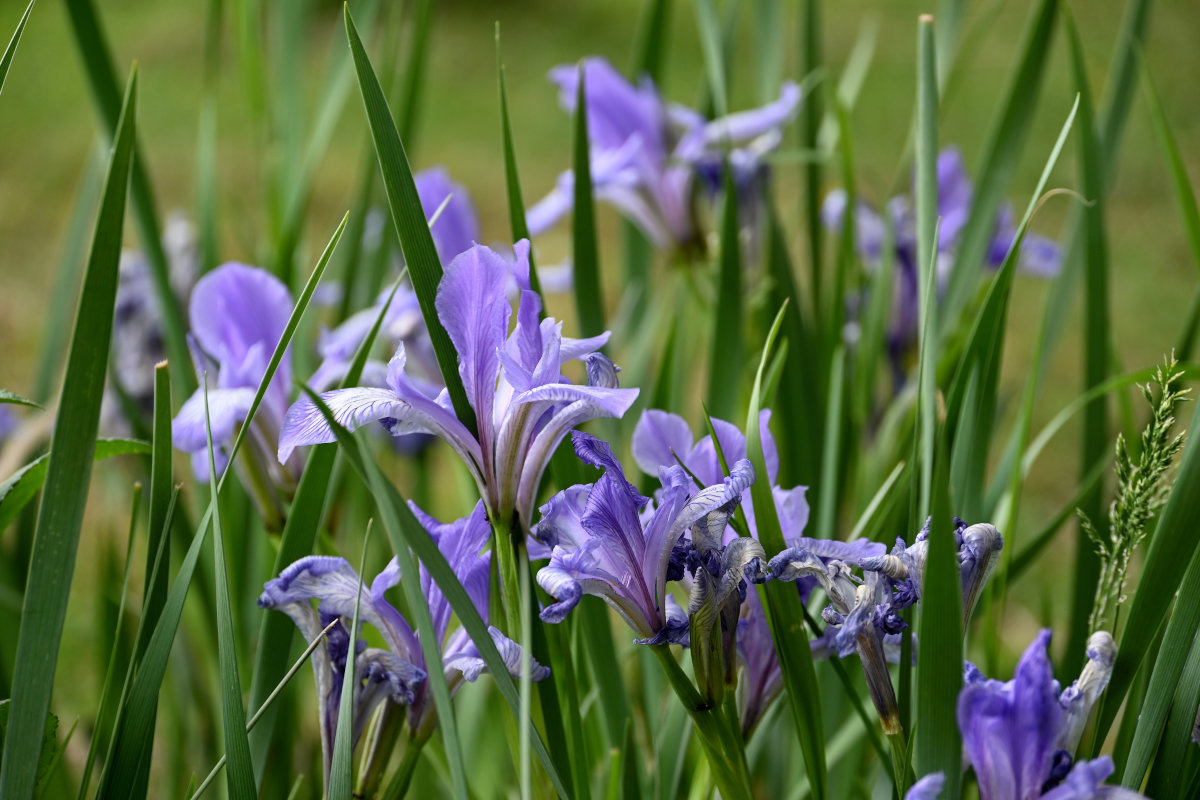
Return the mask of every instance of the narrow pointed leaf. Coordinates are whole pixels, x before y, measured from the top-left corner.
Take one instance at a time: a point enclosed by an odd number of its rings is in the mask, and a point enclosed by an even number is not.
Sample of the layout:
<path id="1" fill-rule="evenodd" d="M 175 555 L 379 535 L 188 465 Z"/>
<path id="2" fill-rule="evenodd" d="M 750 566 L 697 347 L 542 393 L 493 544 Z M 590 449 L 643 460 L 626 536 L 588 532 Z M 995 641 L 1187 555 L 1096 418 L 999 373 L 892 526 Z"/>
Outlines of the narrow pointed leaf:
<path id="1" fill-rule="evenodd" d="M 112 331 L 127 189 L 133 153 L 137 72 L 132 71 L 121 112 L 75 322 L 71 349 L 46 469 L 46 479 L 31 556 L 12 685 L 14 701 L 0 769 L 0 796 L 15 798 L 31 797 L 37 777 L 37 757 L 43 727 L 48 713 L 93 459 Z"/>
<path id="2" fill-rule="evenodd" d="M 600 270 L 593 187 L 591 177 L 590 142 L 588 131 L 588 109 L 586 89 L 586 71 L 581 63 L 578 68 L 578 80 L 574 126 L 573 161 L 574 189 L 572 223 L 572 242 L 574 290 L 580 333 L 584 336 L 599 335 L 605 328 L 605 314 L 600 278 Z"/>
<path id="3" fill-rule="evenodd" d="M 706 407 L 712 415 L 722 419 L 732 418 L 738 406 L 743 362 L 742 347 L 743 309 L 741 247 L 738 235 L 738 214 L 737 191 L 734 185 L 731 170 L 727 164 L 724 170 L 724 199 L 722 211 L 718 282 L 711 326 L 711 363 Z"/>
<path id="4" fill-rule="evenodd" d="M 384 182 L 393 224 L 400 241 L 409 272 L 433 346 L 438 364 L 458 418 L 471 431 L 476 430 L 474 412 L 468 402 L 458 369 L 457 353 L 435 310 L 437 289 L 443 273 L 402 142 L 381 87 L 355 27 L 347 4 L 344 16 L 346 30 L 361 93 Z"/>
<path id="5" fill-rule="evenodd" d="M 36 0 L 30 0 L 3 54 L 0 58 L 0 91 L 1 93 L 14 56 Z"/>
<path id="6" fill-rule="evenodd" d="M 242 699 L 231 607 L 220 510 L 217 494 L 218 485 L 216 480 L 211 480 L 210 485 L 211 522 L 213 538 L 217 605 L 216 611 L 218 634 L 218 657 L 220 673 L 223 740 L 228 760 L 227 787 L 231 797 L 252 797 L 257 794 L 246 731 L 245 712 Z M 205 383 L 205 420 L 210 475 L 217 476 L 209 415 L 207 386 Z"/>

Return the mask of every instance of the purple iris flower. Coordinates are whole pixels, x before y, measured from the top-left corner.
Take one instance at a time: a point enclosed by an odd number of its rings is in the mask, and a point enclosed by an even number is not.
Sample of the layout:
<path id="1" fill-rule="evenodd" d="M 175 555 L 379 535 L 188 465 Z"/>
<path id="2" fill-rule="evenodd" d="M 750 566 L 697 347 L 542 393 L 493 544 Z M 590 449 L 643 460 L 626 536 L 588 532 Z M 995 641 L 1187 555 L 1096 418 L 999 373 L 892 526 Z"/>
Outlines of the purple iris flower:
<path id="1" fill-rule="evenodd" d="M 704 485 L 718 483 L 724 476 L 711 434 L 695 442 L 690 427 L 682 417 L 660 410 L 644 411 L 633 433 L 633 452 L 639 466 L 646 473 L 653 474 L 678 463 Z M 748 736 L 781 690 L 780 668 L 765 613 L 755 593 L 747 591 L 739 613 L 737 646 L 744 668 L 742 683 L 742 731 Z M 851 542 L 813 539 L 802 535 L 810 515 L 805 486 L 784 489 L 777 484 L 779 461 L 776 443 L 769 427 L 771 412 L 765 408 L 760 414 L 760 427 L 766 467 L 784 539 L 790 548 L 801 548 L 827 562 L 835 560 L 857 565 L 864 559 L 884 554 L 885 546 L 864 538 Z M 713 418 L 712 423 L 722 453 L 730 464 L 746 456 L 746 439 L 741 430 L 733 423 Z M 756 518 L 751 494 L 748 488 L 739 500 L 749 536 L 757 540 Z M 795 581 L 805 603 L 818 582 L 816 577 L 804 576 Z M 821 636 L 810 643 L 816 655 L 827 655 L 830 642 Z M 729 544 L 739 536 L 731 527 L 724 530 L 722 545 Z"/>
<path id="2" fill-rule="evenodd" d="M 361 578 L 344 558 L 311 556 L 298 560 L 266 584 L 258 606 L 277 609 L 291 616 L 307 640 L 315 638 L 334 618 L 341 620 L 329 635 L 326 645 L 314 651 L 313 663 L 321 715 L 322 746 L 328 773 L 344 675 L 349 663 L 349 629 Z M 353 741 L 357 741 L 374 712 L 388 700 L 407 707 L 408 724 L 415 738 L 428 735 L 435 721 L 435 706 L 427 686 L 425 653 L 414 629 L 385 597 L 401 580 L 398 562 L 394 558 L 360 596 L 359 620 L 376 628 L 385 648 L 368 648 L 363 640 L 356 643 L 353 661 L 355 687 Z M 412 509 L 447 560 L 483 619 L 488 620 L 490 552 L 481 553 L 491 533 L 482 502 L 468 516 L 444 525 L 410 504 Z M 445 680 L 452 695 L 467 681 L 474 682 L 487 667 L 465 629 L 449 630 L 453 612 L 447 600 L 422 563 L 418 578 L 434 626 L 434 638 L 441 650 Z M 520 675 L 521 648 L 490 625 L 488 630 L 511 674 Z M 548 676 L 549 669 L 533 661 L 530 675 L 535 682 Z"/>
<path id="3" fill-rule="evenodd" d="M 196 285 L 189 304 L 191 328 L 189 343 L 198 378 L 207 374 L 209 407 L 217 471 L 223 472 L 228 462 L 228 449 L 247 414 L 274 351 L 280 341 L 293 308 L 292 297 L 284 283 L 263 269 L 229 262 L 206 274 Z M 274 456 L 288 404 L 288 389 L 292 375 L 290 347 L 280 362 L 246 438 L 238 468 L 247 472 L 245 485 L 262 487 L 262 493 L 293 490 L 300 464 L 294 459 L 275 463 Z M 199 481 L 209 481 L 205 419 L 205 394 L 200 388 L 183 405 L 173 422 L 173 441 L 176 447 L 192 454 L 193 469 Z M 282 512 L 282 498 L 261 496 L 256 491 L 255 500 L 268 523 Z"/>
<path id="4" fill-rule="evenodd" d="M 903 380 L 904 364 L 917 339 L 919 303 L 916 224 L 913 198 L 898 195 L 889 201 L 885 212 L 893 230 L 893 257 L 895 268 L 891 321 L 888 336 L 888 349 L 898 382 Z M 938 155 L 938 214 L 940 225 L 937 246 L 938 285 L 940 292 L 947 286 L 954 263 L 954 254 L 971 211 L 974 189 L 959 149 L 949 146 Z M 856 249 L 866 264 L 874 270 L 880 262 L 886 236 L 886 221 L 874 208 L 860 199 L 854 211 Z M 1053 277 L 1061 266 L 1062 252 L 1056 241 L 1028 232 L 1021 244 L 1019 269 L 1041 277 Z M 1016 235 L 1017 228 L 1012 207 L 1005 204 L 997 215 L 985 262 L 986 267 L 994 269 L 1001 265 Z M 840 230 L 846 213 L 847 193 L 837 188 L 827 196 L 821 213 L 824 225 L 831 230 Z"/>
<path id="5" fill-rule="evenodd" d="M 1088 639 L 1088 661 L 1079 680 L 1060 693 L 1047 653 L 1051 632 L 1043 629 L 1020 658 L 1013 680 L 1006 682 L 986 679 L 972 663 L 965 664 L 965 685 L 959 695 L 957 715 L 966 757 L 976 774 L 981 800 L 1098 800 L 1102 798 L 1142 798 L 1140 794 L 1127 789 L 1101 785 L 1115 768 L 1109 756 L 1072 763 L 1073 753 L 1095 700 L 1107 684 L 1117 652 L 1111 636 L 1102 631 Z"/>
<path id="6" fill-rule="evenodd" d="M 653 502 L 636 492 L 607 443 L 582 432 L 573 432 L 573 445 L 581 460 L 605 471 L 594 484 L 573 486 L 553 496 L 541 509 L 542 519 L 531 531 L 535 540 L 549 549 L 550 562 L 537 573 L 538 584 L 558 601 L 542 610 L 540 618 L 549 623 L 560 623 L 586 593 L 604 598 L 638 634 L 638 644 L 682 644 L 688 640 L 688 616 L 668 592 L 667 581 L 681 578 L 682 570 L 676 546 L 687 531 L 715 512 L 727 520 L 729 503 L 736 503 L 747 483 L 753 480 L 753 470 L 747 460 L 734 464 L 733 476 L 698 491 L 680 466 L 669 467 L 660 472 L 663 488 Z"/>
<path id="7" fill-rule="evenodd" d="M 423 210 L 427 219 L 432 219 L 444 202 L 445 206 L 430 228 L 441 263 L 448 263 L 461 253 L 469 249 L 480 237 L 480 229 L 474 206 L 465 187 L 452 180 L 444 168 L 436 166 L 417 173 L 414 179 Z"/>
<path id="8" fill-rule="evenodd" d="M 494 520 L 516 519 L 527 530 L 536 493 L 549 459 L 569 430 L 593 418 L 622 416 L 637 397 L 638 390 L 569 383 L 561 374 L 562 365 L 577 358 L 605 359 L 595 351 L 606 343 L 609 334 L 578 340 L 562 337 L 560 321 L 540 318 L 541 300 L 535 292 L 522 288 L 516 326 L 511 334 L 507 333 L 511 308 L 505 292 L 511 265 L 490 249 L 477 244 L 451 261 L 438 288 L 436 311 L 459 355 L 459 368 L 467 398 L 476 415 L 477 430 L 471 431 L 456 418 L 446 390 L 431 397 L 408 374 L 403 344 L 387 367 L 386 388 L 364 387 L 327 392 L 322 395 L 338 422 L 351 430 L 377 420 L 393 435 L 417 432 L 433 433 L 446 441 L 467 465 Z M 305 397 L 288 410 L 277 456 L 285 462 L 297 446 L 335 441 L 335 435 L 316 405 Z M 518 275 L 528 276 L 528 241 L 522 240 L 515 248 Z"/>
<path id="9" fill-rule="evenodd" d="M 963 625 L 965 630 L 982 590 L 999 559 L 1004 544 L 1002 535 L 993 525 L 982 523 L 968 526 L 962 520 L 955 518 L 954 536 L 961 575 Z M 907 546 L 902 538 L 898 538 L 891 553 L 867 559 L 861 565 L 865 571 L 879 572 L 891 582 L 895 591 L 900 594 L 914 594 L 913 600 L 919 600 L 928 550 L 928 542 L 931 520 L 927 519 L 912 546 Z"/>
<path id="10" fill-rule="evenodd" d="M 782 129 L 794 118 L 802 95 L 796 83 L 784 83 L 779 100 L 758 109 L 736 113 L 710 121 L 691 109 L 665 102 L 649 78 L 643 77 L 636 85 L 627 80 L 604 58 L 592 57 L 583 60 L 593 190 L 598 198 L 616 207 L 662 251 L 703 246 L 696 223 L 692 183 L 700 170 L 710 172 L 727 157 L 745 184 L 756 174 L 765 154 L 779 144 Z M 563 172 L 552 191 L 528 211 L 528 225 L 534 236 L 548 230 L 572 209 L 573 201 L 573 172 Z M 554 68 L 549 77 L 560 89 L 560 105 L 573 114 L 578 92 L 578 66 L 566 65 Z"/>

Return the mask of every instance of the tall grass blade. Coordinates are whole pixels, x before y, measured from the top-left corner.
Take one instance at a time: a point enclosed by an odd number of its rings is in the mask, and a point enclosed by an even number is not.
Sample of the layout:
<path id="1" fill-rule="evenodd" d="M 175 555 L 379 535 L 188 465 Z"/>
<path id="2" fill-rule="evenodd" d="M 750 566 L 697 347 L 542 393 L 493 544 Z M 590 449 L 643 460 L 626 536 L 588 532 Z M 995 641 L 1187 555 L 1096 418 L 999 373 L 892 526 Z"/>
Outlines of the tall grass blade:
<path id="1" fill-rule="evenodd" d="M 738 237 L 739 220 L 737 192 L 732 175 L 732 169 L 726 164 L 723 181 L 724 202 L 722 206 L 718 281 L 712 319 L 711 356 L 707 404 L 708 412 L 722 420 L 731 418 L 739 406 L 742 369 L 743 304 L 741 244 Z"/>
<path id="2" fill-rule="evenodd" d="M 1105 193 L 1104 164 L 1101 160 L 1101 145 L 1097 135 L 1083 49 L 1072 15 L 1066 14 L 1069 49 L 1079 103 L 1078 145 L 1080 189 L 1089 203 L 1080 210 L 1084 277 L 1084 391 L 1090 390 L 1106 380 L 1111 347 L 1108 289 L 1108 249 L 1105 231 L 1104 197 Z M 1081 524 L 1077 529 L 1074 580 L 1064 669 L 1068 674 L 1081 665 L 1089 631 L 1088 627 L 1100 569 L 1100 559 Z M 1084 408 L 1081 454 L 1081 480 L 1092 464 L 1111 450 L 1109 438 L 1105 397 L 1099 396 Z M 1101 484 L 1080 504 L 1080 509 L 1103 530 L 1106 526 Z"/>
<path id="3" fill-rule="evenodd" d="M 1197 705 L 1200 701 L 1200 647 L 1194 638 L 1177 686 L 1173 693 L 1173 699 L 1163 735 L 1153 759 L 1153 765 L 1146 788 L 1148 797 L 1183 797 L 1189 773 L 1186 768 L 1190 752 L 1196 748 L 1192 737 Z M 1130 758 L 1134 754 L 1131 747 Z"/>
<path id="4" fill-rule="evenodd" d="M 354 645 L 358 640 L 360 632 L 360 611 L 363 576 L 372 524 L 368 522 L 358 569 L 358 584 L 355 594 L 355 602 L 349 637 L 351 648 L 344 673 L 340 698 L 327 795 L 332 800 L 351 800 L 354 789 L 352 754 L 354 747 L 353 741 L 355 685 L 356 670 Z M 406 583 L 412 583 L 413 572 L 405 570 Z M 433 650 L 441 643 L 434 642 Z"/>
<path id="5" fill-rule="evenodd" d="M 804 610 L 797 591 L 777 581 L 758 588 L 766 610 L 808 778 L 815 796 L 825 797 L 826 771 L 824 739 L 820 694 L 808 639 L 804 630 Z M 769 481 L 759 425 L 759 413 L 764 373 L 786 312 L 786 304 L 778 313 L 767 336 L 753 387 L 746 425 L 747 453 L 758 477 L 751 489 L 759 540 L 767 552 L 782 552 L 786 547 Z"/>
<path id="6" fill-rule="evenodd" d="M 156 703 L 190 586 L 214 508 L 210 504 L 198 525 L 192 541 L 183 559 L 145 650 L 143 659 L 114 725 L 112 753 L 101 779 L 100 796 L 126 798 L 133 796 L 133 785 L 140 762 L 151 757 Z M 343 217 L 342 221 L 319 259 L 292 312 L 260 382 L 240 430 L 229 452 L 230 464 L 236 458 L 245 434 L 251 427 L 256 413 L 297 328 L 346 226 L 347 217 Z M 216 488 L 218 495 L 232 469 L 220 474 Z"/>
<path id="7" fill-rule="evenodd" d="M 12 689 L 14 698 L 0 773 L 0 796 L 17 799 L 32 796 L 37 777 L 38 750 L 49 706 L 94 453 L 114 315 L 126 196 L 135 135 L 136 66 L 131 72 L 116 130 L 105 187 L 79 302 L 70 354 L 47 464 L 47 479 L 41 502 L 26 586 Z"/>
<path id="8" fill-rule="evenodd" d="M 599 335 L 605 328 L 605 316 L 602 290 L 600 280 L 600 268 L 591 167 L 586 81 L 586 69 L 579 63 L 573 136 L 573 179 L 572 248 L 575 302 L 581 336 Z"/>
<path id="9" fill-rule="evenodd" d="M 912 529 L 916 530 L 930 508 L 934 462 L 936 369 L 937 360 L 936 333 L 938 329 L 937 275 L 938 197 L 937 152 L 938 144 L 938 104 L 933 18 L 925 14 L 919 21 L 918 49 L 916 163 L 917 248 L 918 280 L 920 297 L 919 316 L 920 331 L 917 414 L 917 431 L 914 462 L 917 468 L 917 497 Z"/>
<path id="10" fill-rule="evenodd" d="M 218 485 L 216 480 L 210 480 L 211 522 L 213 537 L 217 608 L 218 654 L 220 675 L 223 739 L 228 760 L 227 787 L 231 797 L 252 797 L 257 794 L 246 730 L 246 721 L 242 698 L 231 607 L 220 510 L 217 496 Z M 218 475 L 215 463 L 208 404 L 207 383 L 205 379 L 205 418 L 210 477 Z M 354 674 L 351 668 L 346 675 Z M 350 642 L 358 641 L 352 636 Z"/>
<path id="11" fill-rule="evenodd" d="M 383 178 L 393 223 L 400 241 L 409 272 L 433 346 L 439 367 L 457 416 L 469 430 L 476 430 L 475 414 L 467 399 L 458 368 L 457 353 L 436 313 L 435 300 L 442 269 L 416 188 L 403 145 L 383 92 L 346 5 L 344 15 L 347 36 L 376 152 Z"/>
<path id="12" fill-rule="evenodd" d="M 715 0 L 695 0 L 695 11 L 709 92 L 712 99 L 715 115 L 719 117 L 728 113 L 728 99 L 724 53 L 721 34 L 722 26 L 718 18 Z"/>
<path id="13" fill-rule="evenodd" d="M 670 42 L 669 31 L 671 0 L 646 0 L 639 22 L 637 39 L 632 72 L 635 78 L 642 74 L 649 75 L 658 85 L 662 86 L 667 49 Z"/>
<path id="14" fill-rule="evenodd" d="M 1 93 L 14 56 L 36 0 L 30 0 L 3 54 L 0 58 L 0 91 Z"/>
<path id="15" fill-rule="evenodd" d="M 810 276 L 808 291 L 811 296 L 811 320 L 823 319 L 823 228 L 820 215 L 823 176 L 821 162 L 814 160 L 805 165 L 803 196 L 803 212 L 808 241 L 808 257 Z M 799 17 L 800 23 L 799 72 L 801 76 L 811 75 L 823 65 L 821 27 L 821 0 L 802 0 Z M 804 99 L 800 121 L 800 148 L 810 151 L 816 151 L 823 114 L 822 87 L 818 87 Z M 823 382 L 818 375 L 817 396 L 824 398 Z M 822 417 L 817 414 L 817 425 Z"/>
<path id="16" fill-rule="evenodd" d="M 497 21 L 495 36 L 498 86 L 506 184 L 511 236 L 513 242 L 531 238 L 528 230 L 525 209 L 511 128 L 511 122 L 508 107 L 505 73 L 501 52 L 500 25 Z M 540 295 L 541 289 L 533 253 L 531 249 L 530 254 L 530 281 L 532 290 Z"/>
<path id="17" fill-rule="evenodd" d="M 186 328 L 181 307 L 170 285 L 169 270 L 161 238 L 161 231 L 154 198 L 144 159 L 135 138 L 132 171 L 129 190 L 144 252 L 148 262 L 162 320 L 166 349 L 169 359 L 178 364 L 189 364 L 189 355 L 185 340 Z M 66 0 L 68 16 L 79 53 L 84 63 L 92 94 L 106 129 L 116 142 L 122 106 L 120 85 L 108 45 L 101 28 L 98 14 L 93 0 Z M 195 387 L 195 378 L 191 370 L 181 369 L 174 374 L 181 392 L 190 393 Z"/>
<path id="18" fill-rule="evenodd" d="M 313 551 L 329 495 L 335 488 L 333 477 L 338 445 L 330 443 L 315 446 L 311 449 L 280 538 L 271 574 L 277 575 L 290 564 Z M 277 712 L 267 705 L 268 694 L 280 681 L 296 628 L 289 617 L 279 614 L 264 614 L 261 622 L 250 693 L 250 707 L 258 708 L 267 721 L 249 738 L 257 781 L 261 782 L 268 761 Z M 356 386 L 400 282 L 398 278 L 387 301 L 380 310 L 371 329 L 359 347 L 341 384 L 343 388 Z"/>

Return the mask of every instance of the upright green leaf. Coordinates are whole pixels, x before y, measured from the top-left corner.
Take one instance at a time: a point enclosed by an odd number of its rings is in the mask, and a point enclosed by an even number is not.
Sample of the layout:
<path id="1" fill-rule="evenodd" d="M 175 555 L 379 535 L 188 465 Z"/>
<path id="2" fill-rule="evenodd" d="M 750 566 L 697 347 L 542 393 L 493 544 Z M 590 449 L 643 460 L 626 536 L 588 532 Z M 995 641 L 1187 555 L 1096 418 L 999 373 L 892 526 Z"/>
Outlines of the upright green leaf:
<path id="1" fill-rule="evenodd" d="M 695 0 L 695 11 L 708 86 L 716 116 L 723 116 L 728 113 L 728 99 L 725 68 L 721 32 L 721 24 L 717 16 L 715 0 Z"/>
<path id="2" fill-rule="evenodd" d="M 218 484 L 216 480 L 209 480 L 217 602 L 218 656 L 220 673 L 223 740 L 228 760 L 227 787 L 231 797 L 250 798 L 257 794 L 246 730 L 245 710 L 242 703 L 241 684 L 237 662 L 236 644 L 230 600 L 220 509 L 218 501 Z M 215 462 L 208 403 L 207 380 L 203 385 L 205 404 L 205 422 L 210 476 L 218 475 Z M 350 642 L 358 641 L 352 632 Z M 353 675 L 354 669 L 348 669 L 347 676 Z M 352 690 L 346 693 L 353 696 Z"/>
<path id="3" fill-rule="evenodd" d="M 1146 788 L 1148 797 L 1184 797 L 1188 772 L 1186 768 L 1190 751 L 1195 749 L 1193 734 L 1197 706 L 1200 701 L 1200 647 L 1194 638 L 1176 690 L 1164 732 L 1156 752 Z M 1139 734 L 1135 731 L 1135 743 Z"/>
<path id="4" fill-rule="evenodd" d="M 457 353 L 436 312 L 435 303 L 438 286 L 443 273 L 402 142 L 381 87 L 355 27 L 347 4 L 344 13 L 345 27 L 372 136 L 384 183 L 392 218 L 442 375 L 458 419 L 471 431 L 476 430 L 475 414 L 467 399 L 458 368 Z"/>
<path id="5" fill-rule="evenodd" d="M 632 71 L 634 78 L 645 73 L 661 87 L 667 48 L 669 43 L 670 0 L 645 0 L 638 27 L 638 33 Z"/>
<path id="6" fill-rule="evenodd" d="M 501 54 L 500 33 L 500 25 L 497 21 L 495 38 L 496 44 L 497 72 L 506 184 L 511 235 L 513 242 L 531 238 L 529 233 L 512 135 L 505 80 L 505 70 Z M 542 294 L 533 253 L 531 249 L 529 257 L 530 261 L 530 282 L 534 293 Z"/>
<path id="7" fill-rule="evenodd" d="M 797 591 L 777 581 L 758 588 L 766 610 L 808 778 L 815 796 L 824 797 L 826 789 L 826 767 L 820 694 L 808 639 L 804 630 L 804 610 Z M 759 423 L 763 376 L 786 311 L 786 306 L 779 311 L 767 336 L 753 387 L 746 425 L 747 454 L 758 476 L 751 488 L 751 496 L 755 507 L 758 538 L 768 553 L 782 552 L 786 547 L 769 481 Z"/>
<path id="8" fill-rule="evenodd" d="M 200 521 L 192 541 L 182 561 L 145 650 L 143 659 L 114 725 L 112 753 L 101 779 L 100 795 L 124 798 L 132 797 L 139 764 L 151 755 L 156 704 L 186 598 L 206 535 L 209 519 L 214 510 L 211 504 Z M 281 361 L 292 341 L 295 332 L 346 226 L 347 217 L 343 217 L 341 223 L 323 252 L 302 292 L 271 357 L 238 434 L 229 450 L 229 461 L 233 462 Z M 218 494 L 232 470 L 227 469 L 220 476 L 216 488 Z"/>
<path id="9" fill-rule="evenodd" d="M 739 223 L 737 193 L 728 163 L 723 171 L 724 198 L 722 208 L 718 281 L 711 325 L 709 386 L 707 396 L 707 408 L 712 415 L 722 419 L 731 419 L 739 405 L 739 393 L 743 363 L 743 302 L 741 246 L 738 234 Z"/>
<path id="10" fill-rule="evenodd" d="M 351 800 L 354 788 L 354 778 L 352 761 L 354 720 L 355 677 L 357 672 L 353 665 L 354 657 L 352 652 L 343 676 L 327 794 L 330 800 Z M 360 614 L 363 574 L 371 528 L 369 522 L 359 563 L 358 578 L 349 641 L 353 643 L 358 641 L 360 630 Z M 412 572 L 406 571 L 402 573 L 408 578 L 403 583 L 412 584 Z M 434 642 L 435 651 L 440 643 Z"/>
<path id="11" fill-rule="evenodd" d="M 597 336 L 605 329 L 606 319 L 599 273 L 600 269 L 591 168 L 586 81 L 586 71 L 581 61 L 578 67 L 577 91 L 575 101 L 573 160 L 573 193 L 572 240 L 574 292 L 581 336 Z"/>
<path id="12" fill-rule="evenodd" d="M 135 139 L 133 164 L 129 190 L 159 308 L 162 315 L 166 348 L 169 358 L 177 364 L 188 364 L 190 359 L 185 339 L 186 330 L 181 307 L 171 288 L 168 265 L 161 238 L 161 231 L 154 197 L 143 157 Z M 80 55 L 84 63 L 91 90 L 106 129 L 116 142 L 122 105 L 120 87 L 112 57 L 93 0 L 66 0 L 68 16 Z M 189 392 L 196 386 L 192 370 L 180 369 L 175 372 L 180 389 Z"/>
<path id="13" fill-rule="evenodd" d="M 1080 188 L 1088 202 L 1080 211 L 1082 219 L 1082 255 L 1084 270 L 1084 392 L 1101 384 L 1107 376 L 1111 347 L 1108 289 L 1108 251 L 1105 229 L 1104 203 L 1105 183 L 1100 141 L 1097 135 L 1083 49 L 1072 17 L 1068 13 L 1066 20 L 1069 48 L 1079 102 L 1078 145 Z M 1100 571 L 1100 559 L 1081 524 L 1077 529 L 1075 569 L 1064 669 L 1069 674 L 1080 666 L 1089 633 L 1088 627 Z M 1081 480 L 1091 465 L 1111 450 L 1107 421 L 1107 405 L 1103 395 L 1088 404 L 1084 411 L 1080 468 Z M 1084 498 L 1079 510 L 1103 527 L 1105 517 L 1100 484 Z"/>
<path id="14" fill-rule="evenodd" d="M 32 796 L 37 777 L 38 746 L 48 712 L 92 464 L 112 332 L 127 188 L 133 154 L 137 76 L 135 67 L 126 88 L 75 323 L 73 338 L 48 460 L 46 484 L 40 506 L 22 613 L 13 683 L 13 707 L 0 770 L 0 795 L 15 800 Z"/>
<path id="15" fill-rule="evenodd" d="M 0 91 L 1 93 L 14 56 L 36 0 L 30 0 L 3 54 L 0 58 Z"/>

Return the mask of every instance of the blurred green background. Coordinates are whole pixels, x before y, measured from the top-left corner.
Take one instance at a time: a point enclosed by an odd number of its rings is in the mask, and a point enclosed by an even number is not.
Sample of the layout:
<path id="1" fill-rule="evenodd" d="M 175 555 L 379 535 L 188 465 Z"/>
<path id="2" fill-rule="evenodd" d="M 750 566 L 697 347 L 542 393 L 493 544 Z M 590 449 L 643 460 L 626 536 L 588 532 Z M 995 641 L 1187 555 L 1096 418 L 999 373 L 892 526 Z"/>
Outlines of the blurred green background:
<path id="1" fill-rule="evenodd" d="M 632 60 L 641 3 L 634 0 L 595 2 L 450 2 L 437 3 L 424 96 L 410 158 L 417 169 L 440 163 L 472 192 L 487 241 L 502 241 L 508 230 L 495 75 L 494 26 L 500 20 L 514 132 L 526 201 L 539 199 L 570 161 L 570 123 L 545 75 L 551 67 L 597 53 L 626 69 Z M 61 260 L 62 242 L 87 163 L 100 145 L 99 122 L 61 3 L 43 0 L 35 8 L 0 100 L 0 386 L 27 394 L 34 379 L 49 298 Z M 1131 112 L 1108 209 L 1113 336 L 1122 366 L 1128 370 L 1157 364 L 1178 340 L 1196 285 L 1196 273 L 1141 92 Z M 193 210 L 196 193 L 196 145 L 202 94 L 207 4 L 115 0 L 102 4 L 103 23 L 121 74 L 135 58 L 140 64 L 139 135 L 161 213 Z M 865 28 L 877 28 L 875 55 L 851 117 L 861 194 L 879 205 L 909 181 L 903 148 L 915 97 L 916 17 L 937 4 L 890 0 L 849 0 L 825 5 L 824 57 L 837 72 Z M 279 153 L 280 141 L 254 125 L 230 23 L 223 30 L 218 112 L 217 187 L 222 260 L 257 262 L 270 242 L 266 164 Z M 941 115 L 942 143 L 959 145 L 973 170 L 1007 83 L 1031 2 L 968 2 L 961 46 Z M 1191 175 L 1200 174 L 1198 9 L 1188 0 L 1164 0 L 1153 8 L 1145 55 Z M 360 100 L 352 89 L 321 167 L 307 220 L 300 264 L 309 264 L 350 205 L 368 146 Z M 1060 28 L 1036 112 L 1034 128 L 1008 195 L 1022 209 L 1075 97 Z M 1071 425 L 1039 461 L 1027 486 L 1018 533 L 1031 533 L 1072 494 L 1078 479 L 1076 428 Z M 1066 599 L 1054 585 L 1073 562 L 1067 535 L 1017 587 L 1027 604 L 1009 606 L 1014 642 L 1024 642 L 1042 614 L 1064 615 Z M 1024 386 L 1048 284 L 1025 276 L 1017 280 L 1004 363 L 1006 397 L 1016 399 Z M 332 50 L 346 48 L 339 2 L 309 2 L 314 13 L 303 65 L 308 103 L 295 123 L 302 143 L 307 139 Z M 692 3 L 674 4 L 664 95 L 691 105 L 700 97 L 704 76 Z M 1117 0 L 1070 2 L 1083 38 L 1094 93 L 1100 100 L 1124 5 Z M 1083 377 L 1077 302 L 1037 403 L 1035 431 L 1078 394 Z M 734 109 L 757 104 L 751 85 L 750 3 L 744 2 L 732 63 Z M 601 206 L 601 254 L 613 300 L 619 287 L 620 242 L 615 214 Z M 780 164 L 775 183 L 782 208 L 798 222 L 799 166 Z M 1040 233 L 1058 237 L 1074 199 L 1061 195 L 1047 202 L 1033 223 Z M 563 226 L 537 243 L 544 264 L 567 253 L 569 228 Z M 1050 184 L 1056 187 L 1076 186 L 1073 137 Z M 23 11 L 24 2 L 0 0 L 0 29 L 6 37 Z M 84 536 L 77 579 L 92 580 L 90 528 Z M 797 78 L 799 25 L 793 24 L 787 52 L 788 73 Z M 378 39 L 368 43 L 377 65 L 405 54 L 380 52 Z M 568 299 L 557 298 L 550 311 L 571 318 Z M 87 622 L 74 617 L 67 627 L 86 637 Z M 828 169 L 828 190 L 836 186 L 836 169 Z M 138 246 L 130 224 L 127 244 Z"/>

